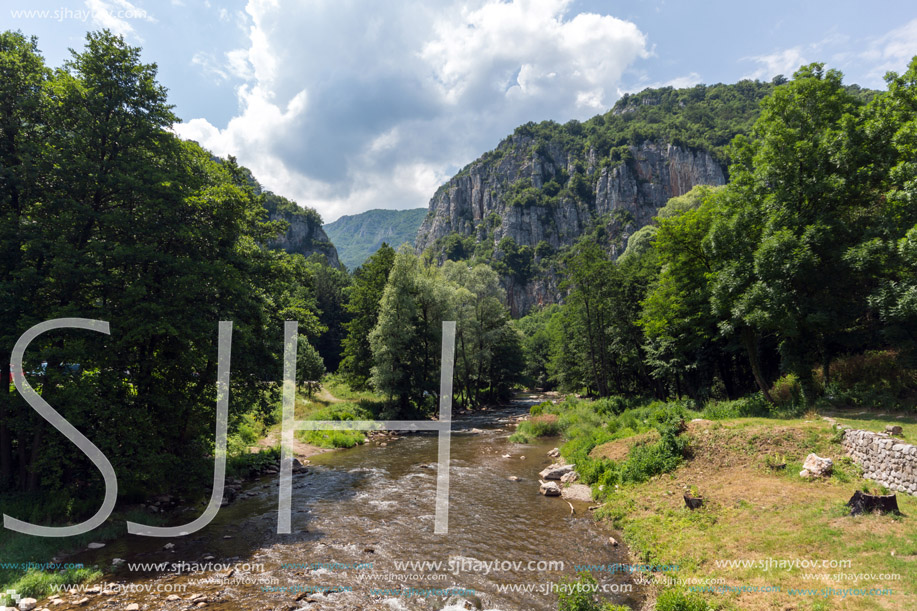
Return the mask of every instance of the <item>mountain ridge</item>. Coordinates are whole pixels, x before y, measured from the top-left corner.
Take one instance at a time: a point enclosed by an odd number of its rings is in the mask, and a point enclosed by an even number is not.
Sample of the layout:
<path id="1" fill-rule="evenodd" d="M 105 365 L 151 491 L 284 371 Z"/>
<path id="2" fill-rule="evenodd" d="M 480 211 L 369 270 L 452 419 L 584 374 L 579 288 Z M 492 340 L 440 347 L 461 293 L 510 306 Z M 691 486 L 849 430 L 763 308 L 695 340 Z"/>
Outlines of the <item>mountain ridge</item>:
<path id="1" fill-rule="evenodd" d="M 352 270 L 359 266 L 385 242 L 396 249 L 403 243 L 413 244 L 419 227 L 427 213 L 426 207 L 403 210 L 373 209 L 352 215 L 345 215 L 330 223 L 324 224 L 323 229 L 337 249 L 341 261 L 348 269 Z"/>
<path id="2" fill-rule="evenodd" d="M 736 135 L 749 133 L 759 113 L 759 103 L 776 84 L 742 80 L 738 84 L 651 89 L 622 97 L 609 111 L 585 121 L 526 123 L 442 185 L 431 199 L 428 212 L 415 241 L 415 249 L 440 261 L 448 259 L 488 262 L 498 270 L 513 316 L 521 316 L 534 306 L 562 301 L 557 262 L 579 237 L 593 233 L 610 254 L 621 255 L 631 234 L 648 224 L 670 197 L 682 195 L 698 184 L 721 185 L 728 181 L 729 145 Z"/>

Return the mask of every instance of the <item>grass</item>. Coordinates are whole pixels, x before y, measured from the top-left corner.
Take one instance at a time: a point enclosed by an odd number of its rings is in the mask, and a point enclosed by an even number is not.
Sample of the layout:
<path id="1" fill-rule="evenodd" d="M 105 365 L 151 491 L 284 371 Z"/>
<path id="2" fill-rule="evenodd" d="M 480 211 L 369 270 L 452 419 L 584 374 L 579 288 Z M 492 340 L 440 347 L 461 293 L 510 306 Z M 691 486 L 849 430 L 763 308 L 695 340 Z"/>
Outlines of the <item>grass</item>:
<path id="1" fill-rule="evenodd" d="M 357 391 L 351 388 L 337 376 L 328 376 L 323 383 L 322 390 L 313 397 L 298 396 L 296 410 L 298 419 L 343 421 L 376 419 L 383 406 L 383 399 L 376 394 L 368 391 Z M 367 436 L 360 431 L 327 430 L 329 431 L 297 431 L 295 436 L 302 441 L 323 448 L 350 448 L 365 442 Z"/>
<path id="2" fill-rule="evenodd" d="M 851 517 L 845 504 L 855 491 L 871 484 L 861 478 L 862 472 L 843 452 L 836 429 L 813 412 L 802 414 L 793 404 L 772 408 L 755 395 L 740 400 L 712 402 L 702 406 L 680 403 L 567 400 L 559 404 L 543 403 L 532 408 L 532 417 L 520 424 L 511 440 L 526 441 L 538 435 L 560 434 L 566 438 L 560 452 L 577 470 L 603 506 L 595 514 L 621 530 L 634 562 L 678 565 L 679 586 L 662 582 L 649 586 L 657 611 L 679 611 L 792 609 L 798 611 L 917 608 L 917 498 L 898 494 L 900 515 L 865 515 Z M 917 440 L 917 416 L 842 412 L 831 415 L 852 427 L 880 431 L 889 423 L 903 425 L 906 439 Z M 809 452 L 834 459 L 833 475 L 823 479 L 802 479 L 798 475 Z M 793 566 L 767 569 L 767 559 L 790 561 L 850 561 L 847 567 L 815 567 Z M 892 592 L 874 596 L 823 594 L 828 586 L 837 590 L 884 588 Z M 688 585 L 690 579 L 719 579 L 726 590 L 715 592 Z M 687 510 L 682 495 L 695 489 L 705 499 L 703 509 Z M 672 431 L 679 418 L 686 422 L 682 433 Z M 775 457 L 788 466 L 774 470 Z"/>
<path id="3" fill-rule="evenodd" d="M 824 412 L 825 414 L 835 418 L 838 423 L 845 424 L 854 428 L 884 433 L 886 425 L 892 424 L 901 426 L 903 431 L 903 440 L 908 443 L 917 444 L 917 415 L 905 413 L 888 412 L 882 415 L 863 411 L 856 413 L 833 411 Z"/>
<path id="4" fill-rule="evenodd" d="M 692 457 L 673 471 L 639 484 L 621 485 L 597 513 L 622 531 L 635 561 L 679 564 L 678 578 L 719 579 L 732 588 L 779 588 L 780 592 L 690 592 L 687 587 L 659 591 L 656 609 L 729 609 L 754 611 L 761 609 L 894 609 L 917 608 L 917 570 L 917 530 L 913 522 L 917 513 L 917 498 L 899 495 L 900 515 L 868 515 L 850 517 L 844 504 L 862 484 L 858 469 L 844 455 L 828 422 L 797 419 L 742 418 L 710 423 L 692 423 L 687 431 Z M 810 451 L 835 459 L 835 475 L 823 480 L 802 480 L 798 475 L 803 459 Z M 766 568 L 755 564 L 769 559 L 851 561 L 849 568 Z M 890 588 L 894 594 L 884 596 L 851 596 L 791 595 L 790 590 L 819 590 L 826 588 Z M 901 579 L 806 579 L 806 574 L 899 574 Z M 689 511 L 680 497 L 695 485 L 708 502 L 702 510 Z M 768 470 L 765 457 L 777 453 L 786 455 L 788 466 L 784 471 Z M 729 561 L 752 560 L 752 566 L 729 565 Z"/>

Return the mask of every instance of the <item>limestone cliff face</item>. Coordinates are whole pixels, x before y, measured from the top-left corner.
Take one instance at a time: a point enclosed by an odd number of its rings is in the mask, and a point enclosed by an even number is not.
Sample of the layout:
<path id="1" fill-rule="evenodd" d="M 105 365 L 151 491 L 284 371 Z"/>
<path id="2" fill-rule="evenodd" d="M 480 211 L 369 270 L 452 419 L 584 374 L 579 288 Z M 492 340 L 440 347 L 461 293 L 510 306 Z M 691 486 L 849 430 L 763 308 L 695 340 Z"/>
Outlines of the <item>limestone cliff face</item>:
<path id="1" fill-rule="evenodd" d="M 323 255 L 331 267 L 342 268 L 336 249 L 322 228 L 320 218 L 313 218 L 312 216 L 284 210 L 269 210 L 269 217 L 271 221 L 281 220 L 289 223 L 288 231 L 267 245 L 271 248 L 280 249 L 290 253 L 297 253 L 307 257 L 316 253 Z"/>
<path id="2" fill-rule="evenodd" d="M 508 236 L 518 247 L 531 247 L 536 266 L 543 253 L 557 252 L 573 244 L 577 238 L 601 225 L 609 241 L 604 245 L 612 255 L 621 253 L 629 235 L 649 222 L 670 197 L 682 195 L 698 184 L 721 185 L 727 181 L 724 167 L 707 151 L 651 141 L 629 146 L 618 163 L 597 163 L 595 152 L 591 150 L 584 156 L 555 143 L 538 142 L 532 137 L 518 132 L 501 143 L 496 150 L 469 165 L 437 191 L 430 202 L 428 214 L 418 232 L 415 247 L 419 252 L 429 248 L 440 251 L 444 239 L 452 233 L 474 237 L 476 242 L 492 241 L 496 260 L 504 256 L 498 244 Z M 557 287 L 559 280 L 552 269 L 542 269 L 523 279 L 504 277 L 509 303 L 514 315 L 522 315 L 533 305 L 556 302 L 560 297 Z M 551 197 L 520 197 L 520 184 L 533 187 L 527 191 L 556 192 Z"/>

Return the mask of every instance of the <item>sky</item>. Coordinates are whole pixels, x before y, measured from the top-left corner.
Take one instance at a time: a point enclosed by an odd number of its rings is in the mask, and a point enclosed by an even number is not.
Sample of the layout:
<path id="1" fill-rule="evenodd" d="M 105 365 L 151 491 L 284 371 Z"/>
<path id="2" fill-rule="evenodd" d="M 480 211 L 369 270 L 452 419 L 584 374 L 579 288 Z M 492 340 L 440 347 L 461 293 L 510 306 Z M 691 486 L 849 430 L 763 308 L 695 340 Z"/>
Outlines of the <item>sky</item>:
<path id="1" fill-rule="evenodd" d="M 902 72 L 917 51 L 917 6 L 913 2 L 777 1 L 762 3 L 678 0 L 362 0 L 53 0 L 6 0 L 0 12 L 0 27 L 37 36 L 48 66 L 59 66 L 83 45 L 86 31 L 108 28 L 143 50 L 143 61 L 158 65 L 158 77 L 182 121 L 173 130 L 221 156 L 235 155 L 266 188 L 319 211 L 325 222 L 373 208 L 401 209 L 426 207 L 435 190 L 462 167 L 493 148 L 517 126 L 529 121 L 585 119 L 608 110 L 622 94 L 665 85 L 680 87 L 791 74 L 802 64 L 819 61 L 844 72 L 846 82 L 882 89 L 887 70 Z"/>

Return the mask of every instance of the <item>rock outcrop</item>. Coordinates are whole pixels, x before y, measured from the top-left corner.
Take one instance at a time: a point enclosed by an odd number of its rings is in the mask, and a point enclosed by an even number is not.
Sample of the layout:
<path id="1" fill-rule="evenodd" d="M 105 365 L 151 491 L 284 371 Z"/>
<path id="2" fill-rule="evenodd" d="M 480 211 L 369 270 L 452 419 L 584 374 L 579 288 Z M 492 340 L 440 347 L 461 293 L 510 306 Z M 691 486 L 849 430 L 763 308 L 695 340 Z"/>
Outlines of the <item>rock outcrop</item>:
<path id="1" fill-rule="evenodd" d="M 543 256 L 570 246 L 581 236 L 602 223 L 606 228 L 608 239 L 607 247 L 612 254 L 621 254 L 630 234 L 650 222 L 658 210 L 672 197 L 682 195 L 696 185 L 721 185 L 726 183 L 726 170 L 708 151 L 649 141 L 628 147 L 627 160 L 613 165 L 598 164 L 594 150 L 587 155 L 585 165 L 574 152 L 557 143 L 539 144 L 534 137 L 517 133 L 500 144 L 495 152 L 472 163 L 439 189 L 430 202 L 428 214 L 418 232 L 415 247 L 419 253 L 428 248 L 438 251 L 449 234 L 473 237 L 476 242 L 491 242 L 495 247 L 494 258 L 498 260 L 505 255 L 498 246 L 504 238 L 510 238 L 518 248 L 529 246 L 536 262 Z M 549 270 L 524 277 L 503 276 L 508 302 L 514 315 L 521 315 L 534 305 L 557 302 L 560 298 L 557 274 Z M 553 191 L 556 185 L 564 189 L 552 197 L 518 196 L 528 185 L 543 192 Z"/>
<path id="2" fill-rule="evenodd" d="M 493 150 L 466 166 L 434 194 L 414 245 L 418 252 L 429 251 L 436 259 L 473 260 L 492 263 L 501 275 L 511 312 L 518 317 L 534 305 L 561 301 L 562 256 L 578 239 L 587 234 L 613 258 L 623 254 L 628 238 L 649 222 L 670 198 L 684 194 L 697 185 L 719 186 L 726 183 L 730 141 L 738 134 L 748 134 L 760 113 L 760 101 L 773 90 L 773 84 L 747 80 L 736 84 L 699 85 L 684 89 L 665 87 L 624 95 L 610 111 L 583 121 L 528 123 L 519 127 Z"/>
<path id="3" fill-rule="evenodd" d="M 268 244 L 270 248 L 280 249 L 290 253 L 296 253 L 301 254 L 307 258 L 313 254 L 319 254 L 325 257 L 330 266 L 342 268 L 336 249 L 322 228 L 321 219 L 309 214 L 300 214 L 294 211 L 280 210 L 269 211 L 269 218 L 273 221 L 281 220 L 286 222 L 290 225 L 286 232 Z"/>

